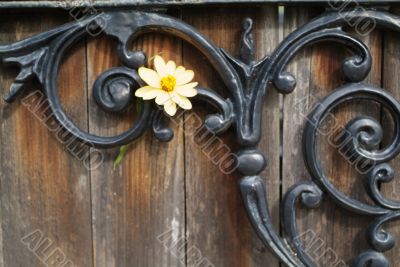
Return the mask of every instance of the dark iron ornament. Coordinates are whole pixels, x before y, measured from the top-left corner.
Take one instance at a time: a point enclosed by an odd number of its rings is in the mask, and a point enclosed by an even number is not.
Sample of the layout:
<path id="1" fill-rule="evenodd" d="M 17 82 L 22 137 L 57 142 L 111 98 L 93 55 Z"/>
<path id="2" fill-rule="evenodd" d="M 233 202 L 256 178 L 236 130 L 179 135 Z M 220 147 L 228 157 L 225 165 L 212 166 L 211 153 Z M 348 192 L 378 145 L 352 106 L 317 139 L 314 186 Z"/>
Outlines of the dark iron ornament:
<path id="1" fill-rule="evenodd" d="M 105 34 L 118 40 L 117 52 L 124 66 L 106 71 L 98 77 L 93 89 L 94 97 L 100 107 L 107 111 L 116 112 L 124 110 L 133 100 L 133 91 L 143 85 L 137 73 L 137 68 L 146 62 L 146 55 L 141 51 L 128 51 L 129 43 L 140 34 L 153 31 L 171 34 L 191 43 L 205 55 L 218 72 L 229 91 L 229 98 L 224 98 L 205 88 L 198 88 L 199 95 L 195 98 L 212 105 L 218 113 L 206 117 L 205 124 L 210 131 L 221 134 L 233 126 L 237 134 L 237 141 L 242 147 L 238 154 L 238 169 L 243 176 L 240 182 L 240 188 L 249 217 L 259 237 L 285 265 L 291 267 L 316 266 L 299 241 L 296 227 L 295 204 L 299 201 L 309 208 L 316 208 L 326 195 L 342 207 L 354 213 L 372 216 L 375 220 L 368 229 L 367 236 L 371 249 L 358 256 L 352 266 L 389 266 L 388 261 L 382 253 L 394 247 L 394 238 L 382 228 L 384 224 L 400 218 L 400 201 L 390 200 L 381 195 L 378 186 L 379 182 L 390 182 L 394 176 L 394 171 L 387 162 L 397 156 L 400 150 L 400 103 L 383 89 L 373 87 L 362 82 L 371 69 L 371 56 L 367 47 L 359 40 L 346 33 L 342 28 L 350 21 L 360 19 L 373 19 L 377 25 L 400 32 L 400 18 L 385 11 L 360 10 L 339 13 L 328 12 L 306 24 L 288 36 L 276 49 L 273 54 L 258 61 L 254 60 L 254 46 L 251 19 L 245 19 L 240 58 L 235 58 L 216 46 L 194 28 L 178 19 L 158 14 L 135 11 L 109 11 L 100 16 L 69 24 L 12 44 L 0 46 L 0 57 L 4 62 L 18 64 L 21 70 L 5 99 L 11 103 L 24 89 L 29 80 L 36 78 L 42 85 L 55 118 L 65 129 L 79 140 L 90 145 L 101 148 L 114 147 L 129 143 L 141 136 L 150 127 L 158 139 L 168 142 L 173 136 L 172 130 L 163 126 L 163 112 L 148 101 L 144 102 L 140 115 L 132 127 L 124 133 L 111 137 L 96 136 L 81 130 L 72 122 L 62 108 L 58 92 L 57 79 L 61 61 L 70 47 L 88 34 L 88 29 L 102 29 Z M 266 166 L 266 158 L 256 147 L 260 139 L 262 106 L 267 90 L 272 82 L 280 93 L 288 94 L 296 88 L 296 80 L 293 75 L 285 71 L 285 67 L 298 51 L 306 46 L 327 40 L 346 45 L 354 55 L 343 62 L 343 71 L 348 80 L 347 84 L 328 95 L 309 115 L 304 132 L 303 150 L 305 162 L 312 180 L 295 185 L 286 193 L 282 206 L 282 217 L 285 234 L 283 238 L 273 226 L 268 207 L 265 186 L 259 174 Z M 333 186 L 321 168 L 317 153 L 316 139 L 319 126 L 326 114 L 340 104 L 355 99 L 366 99 L 380 103 L 390 112 L 394 122 L 394 138 L 386 148 L 376 149 L 382 140 L 383 130 L 379 123 L 368 117 L 357 117 L 348 123 L 344 137 L 348 138 L 349 151 L 367 162 L 375 162 L 374 168 L 366 176 L 368 192 L 375 205 L 360 202 L 345 195 Z"/>

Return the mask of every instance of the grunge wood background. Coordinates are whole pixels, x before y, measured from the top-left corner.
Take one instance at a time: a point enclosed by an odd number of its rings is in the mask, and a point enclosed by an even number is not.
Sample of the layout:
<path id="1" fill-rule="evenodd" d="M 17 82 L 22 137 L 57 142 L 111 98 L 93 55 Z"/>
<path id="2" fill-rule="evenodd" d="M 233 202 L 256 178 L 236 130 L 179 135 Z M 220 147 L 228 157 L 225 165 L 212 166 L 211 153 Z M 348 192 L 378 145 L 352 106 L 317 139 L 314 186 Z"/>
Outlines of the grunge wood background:
<path id="1" fill-rule="evenodd" d="M 247 218 L 237 185 L 239 177 L 235 174 L 224 174 L 213 158 L 215 146 L 207 145 L 207 137 L 193 134 L 193 129 L 199 126 L 197 116 L 204 118 L 209 109 L 200 104 L 170 125 L 175 131 L 175 138 L 169 144 L 158 141 L 150 133 L 131 146 L 121 165 L 114 169 L 112 165 L 119 149 L 103 150 L 101 163 L 94 168 L 89 162 L 96 152 L 89 148 L 68 144 L 67 139 L 50 120 L 38 87 L 34 82 L 28 92 L 12 105 L 0 100 L 0 224 L 0 266 L 11 267 L 17 266 L 146 267 L 178 266 L 255 267 L 279 267 L 279 263 L 258 239 Z M 279 229 L 279 205 L 283 193 L 297 181 L 310 179 L 304 165 L 301 150 L 301 139 L 305 116 L 310 110 L 307 98 L 320 99 L 344 82 L 340 64 L 348 53 L 341 47 L 327 43 L 304 50 L 290 63 L 289 70 L 297 76 L 298 86 L 292 94 L 283 97 L 273 90 L 269 90 L 263 113 L 263 136 L 259 147 L 268 157 L 268 168 L 263 172 L 275 225 Z M 237 56 L 239 52 L 243 18 L 253 18 L 257 58 L 270 54 L 284 37 L 323 11 L 322 7 L 290 5 L 279 10 L 277 5 L 245 4 L 247 5 L 173 6 L 162 11 L 188 22 L 219 46 Z M 111 115 L 98 108 L 91 94 L 91 88 L 97 76 L 107 69 L 121 65 L 117 57 L 115 41 L 101 36 L 79 42 L 65 59 L 59 78 L 60 93 L 64 107 L 81 128 L 100 135 L 109 136 L 126 130 L 136 115 L 135 107 L 121 115 Z M 326 201 L 320 208 L 311 211 L 299 207 L 298 226 L 308 239 L 310 255 L 322 266 L 346 266 L 357 255 L 368 248 L 364 232 L 369 222 L 368 217 L 355 216 Z M 145 50 L 149 58 L 159 54 L 195 71 L 195 79 L 202 85 L 224 94 L 224 87 L 214 69 L 195 48 L 179 39 L 157 34 L 145 34 L 132 44 L 132 48 Z M 362 37 L 371 50 L 374 66 L 367 80 L 371 83 L 386 89 L 400 99 L 400 49 L 400 35 L 375 29 L 368 37 Z M 0 9 L 0 44 L 6 44 L 45 31 L 74 19 L 67 10 Z M 322 137 L 319 155 L 324 158 L 324 167 L 337 187 L 348 194 L 361 199 L 366 198 L 361 179 L 351 165 Z M 382 107 L 361 101 L 338 109 L 335 115 L 344 126 L 356 114 L 370 115 L 390 127 Z M 0 66 L 1 94 L 6 94 L 17 72 Z M 396 182 L 382 186 L 387 196 L 398 199 L 400 195 L 400 183 Z M 233 130 L 219 139 L 234 152 L 236 148 Z M 388 255 L 393 267 L 398 265 L 400 251 L 398 245 Z M 388 228 L 394 236 L 400 237 L 400 227 L 394 224 Z M 398 162 L 394 161 L 393 166 L 400 169 Z"/>

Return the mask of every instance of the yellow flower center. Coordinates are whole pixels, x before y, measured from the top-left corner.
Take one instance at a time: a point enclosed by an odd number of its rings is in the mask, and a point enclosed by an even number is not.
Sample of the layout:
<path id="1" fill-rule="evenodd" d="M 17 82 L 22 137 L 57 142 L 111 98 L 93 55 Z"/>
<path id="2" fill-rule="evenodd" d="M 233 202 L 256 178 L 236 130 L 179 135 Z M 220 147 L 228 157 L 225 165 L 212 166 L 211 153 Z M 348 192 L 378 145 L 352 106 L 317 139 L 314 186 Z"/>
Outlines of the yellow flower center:
<path id="1" fill-rule="evenodd" d="M 176 85 L 176 80 L 174 76 L 170 75 L 167 76 L 161 79 L 161 87 L 163 91 L 169 92 L 173 91 Z"/>

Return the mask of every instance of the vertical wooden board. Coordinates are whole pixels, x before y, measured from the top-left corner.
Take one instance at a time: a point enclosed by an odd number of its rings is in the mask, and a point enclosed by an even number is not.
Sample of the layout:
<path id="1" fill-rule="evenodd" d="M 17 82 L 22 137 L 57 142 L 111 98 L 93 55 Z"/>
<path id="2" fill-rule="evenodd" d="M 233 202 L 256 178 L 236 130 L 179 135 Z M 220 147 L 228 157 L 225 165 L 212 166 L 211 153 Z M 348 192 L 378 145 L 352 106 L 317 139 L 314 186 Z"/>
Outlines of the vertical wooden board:
<path id="1" fill-rule="evenodd" d="M 341 73 L 341 65 L 347 54 L 343 48 L 326 45 L 322 45 L 316 47 L 301 55 L 291 66 L 298 79 L 299 83 L 294 93 L 285 97 L 284 104 L 283 184 L 283 193 L 291 185 L 298 181 L 311 178 L 302 164 L 294 164 L 294 162 L 303 162 L 301 142 L 305 121 L 305 117 L 320 100 L 334 89 L 345 82 Z M 302 209 L 298 217 L 298 224 L 302 234 L 313 230 L 314 241 L 320 240 L 321 247 L 311 247 L 308 251 L 313 259 L 323 266 L 327 264 L 343 261 L 348 263 L 367 247 L 364 233 L 368 224 L 368 218 L 363 218 L 347 212 L 333 204 L 331 200 L 327 199 L 318 210 L 313 211 Z M 319 159 L 324 170 L 335 186 L 341 191 L 357 199 L 368 202 L 363 186 L 363 177 L 332 146 L 328 141 L 330 134 L 325 136 L 319 135 Z M 359 101 L 355 101 L 341 106 L 332 113 L 336 123 L 335 130 L 339 125 L 344 126 L 353 118 L 359 115 L 367 115 L 380 119 L 380 107 L 376 105 Z M 381 79 L 381 36 L 380 32 L 374 32 L 371 36 L 363 39 L 371 48 L 374 64 L 367 81 L 368 82 L 379 86 Z M 291 9 L 288 9 L 285 17 L 288 23 L 302 13 L 306 15 L 308 11 L 298 9 L 293 12 L 301 12 L 292 17 Z M 343 244 L 354 244 L 349 246 L 343 246 Z"/>
<path id="2" fill-rule="evenodd" d="M 184 195 L 184 150 L 182 124 L 180 120 L 174 120 L 171 126 L 175 133 L 174 139 L 168 143 L 163 143 L 157 140 L 150 132 L 136 142 L 131 148 L 120 166 L 113 170 L 113 162 L 117 154 L 118 149 L 104 150 L 104 162 L 91 173 L 92 189 L 94 251 L 95 266 L 99 267 L 126 266 L 182 266 L 180 262 L 185 261 L 185 248 L 175 247 L 171 240 L 185 242 L 179 238 L 184 237 L 185 222 Z M 89 91 L 90 119 L 90 131 L 95 134 L 106 136 L 114 135 L 127 129 L 132 123 L 136 116 L 135 105 L 123 116 L 108 114 L 100 109 L 93 100 Z M 90 89 L 98 76 L 104 71 L 114 66 L 120 66 L 116 51 L 116 44 L 105 39 L 91 40 L 88 45 L 88 80 Z M 181 40 L 157 34 L 147 34 L 134 43 L 133 49 L 139 49 L 145 51 L 150 59 L 158 54 L 167 60 L 174 60 L 177 64 L 181 64 Z M 179 11 L 174 9 L 172 15 L 179 15 Z"/>
<path id="3" fill-rule="evenodd" d="M 400 67 L 400 52 L 398 48 L 400 44 L 400 37 L 398 33 L 396 33 L 389 31 L 384 34 L 383 60 L 382 87 L 389 92 L 398 100 L 400 99 L 400 78 L 398 74 L 398 71 Z M 400 198 L 400 182 L 399 178 L 400 168 L 400 162 L 398 156 L 389 163 L 395 171 L 395 178 L 389 183 L 381 185 L 381 190 L 386 198 L 390 199 L 399 200 Z M 389 114 L 383 110 L 382 113 L 382 125 L 384 129 L 386 141 L 384 147 L 388 145 L 393 136 L 390 135 L 394 132 L 392 120 Z M 385 253 L 393 267 L 399 260 L 399 254 L 400 248 L 398 244 L 391 250 Z M 393 235 L 396 240 L 399 240 L 400 236 L 400 228 L 397 221 L 386 225 L 384 227 L 389 233 Z M 396 6 L 390 10 L 395 14 L 400 15 L 400 8 Z"/>
<path id="4" fill-rule="evenodd" d="M 62 132 L 53 127 L 51 132 L 44 123 L 47 115 L 43 112 L 45 105 L 38 109 L 43 98 L 39 96 L 39 85 L 31 85 L 23 97 L 24 101 L 19 100 L 9 105 L 0 100 L 1 120 L 1 194 L 4 266 L 38 266 L 49 265 L 56 255 L 60 255 L 60 261 L 78 266 L 92 266 L 92 250 L 91 233 L 89 173 L 83 162 L 69 152 L 66 145 L 69 139 L 58 139 Z M 59 79 L 60 95 L 66 110 L 84 128 L 87 121 L 86 85 L 85 78 L 85 46 L 81 44 L 72 50 L 61 69 Z M 64 12 L 42 13 L 3 13 L 0 20 L 1 43 L 9 43 L 49 29 L 68 21 L 69 19 Z M 16 72 L 9 72 L 2 67 L 0 81 L 4 96 L 15 77 Z"/>
<path id="5" fill-rule="evenodd" d="M 323 220 L 326 220 L 326 224 L 322 230 L 321 237 L 326 243 L 326 248 L 332 249 L 338 258 L 350 264 L 355 257 L 369 248 L 365 237 L 367 228 L 372 219 L 359 216 L 353 213 L 347 212 L 338 206 L 327 203 L 324 208 L 330 212 L 325 212 Z M 319 152 L 323 161 L 323 166 L 331 181 L 340 191 L 353 198 L 366 203 L 372 203 L 364 188 L 366 174 L 360 173 L 353 162 L 348 160 L 336 149 L 328 142 L 329 136 L 321 137 L 321 147 Z M 339 106 L 337 110 L 333 111 L 337 127 L 345 127 L 349 121 L 359 116 L 369 116 L 375 118 L 378 122 L 380 118 L 380 106 L 374 102 L 366 101 L 351 101 L 346 104 Z M 380 32 L 372 32 L 371 35 L 363 37 L 359 36 L 370 49 L 372 56 L 373 63 L 371 71 L 364 83 L 380 86 L 381 78 L 382 36 Z M 324 66 L 315 64 L 315 70 L 311 72 L 313 78 L 310 87 L 318 90 L 322 90 L 326 93 L 330 93 L 331 90 L 344 81 L 343 77 L 335 78 L 336 69 L 341 69 L 342 59 L 345 57 L 341 57 L 331 63 L 337 66 L 331 71 L 327 72 L 323 77 L 315 73 Z M 321 51 L 313 54 L 313 59 L 328 54 L 331 59 L 334 59 L 336 50 L 331 49 L 332 53 Z M 349 247 L 345 247 L 341 244 L 354 244 Z M 324 81 L 332 81 L 328 87 Z M 331 62 L 325 58 L 321 63 Z"/>
<path id="6" fill-rule="evenodd" d="M 193 249 L 200 251 L 200 259 L 208 262 L 214 266 L 262 266 L 268 262 L 268 266 L 279 266 L 278 262 L 265 248 L 259 240 L 251 227 L 244 209 L 237 183 L 240 177 L 235 173 L 224 173 L 220 167 L 225 155 L 237 152 L 236 136 L 233 129 L 219 138 L 211 134 L 207 134 L 202 123 L 206 115 L 213 113 L 210 109 L 202 105 L 198 105 L 190 112 L 186 113 L 185 124 L 186 193 L 188 250 Z M 257 54 L 258 59 L 271 52 L 276 46 L 278 37 L 278 28 L 277 7 L 255 7 L 189 8 L 183 10 L 183 19 L 198 29 L 203 35 L 233 55 L 237 56 L 242 32 L 242 22 L 245 17 L 251 17 L 254 21 L 254 29 Z M 274 215 L 278 219 L 279 182 L 279 98 L 275 92 L 270 91 L 265 104 L 263 124 L 263 138 L 259 147 L 269 157 L 269 167 L 262 173 L 266 181 Z M 230 95 L 213 68 L 199 52 L 189 45 L 184 45 L 184 66 L 194 70 L 196 74 L 195 79 L 202 86 L 215 90 L 226 97 Z M 218 144 L 223 144 L 231 149 L 219 155 L 214 162 L 209 158 L 215 156 L 215 150 Z M 187 266 L 195 266 L 194 257 L 188 253 Z"/>
<path id="7" fill-rule="evenodd" d="M 266 95 L 262 112 L 263 119 L 262 122 L 262 136 L 258 148 L 267 156 L 268 165 L 260 175 L 264 180 L 268 196 L 269 207 L 275 228 L 279 230 L 280 224 L 280 219 L 279 212 L 281 199 L 280 192 L 281 183 L 280 162 L 281 141 L 280 138 L 281 131 L 280 126 L 280 96 L 273 86 L 269 85 L 268 90 Z M 249 16 L 254 18 L 255 22 L 255 27 L 256 56 L 259 60 L 266 55 L 270 55 L 279 44 L 279 31 L 281 30 L 279 24 L 278 6 L 272 5 L 270 6 L 265 6 L 256 11 L 253 8 Z M 279 266 L 279 262 L 274 255 L 269 252 L 250 226 L 246 234 L 249 236 L 249 243 L 247 246 L 248 259 L 249 261 L 247 266 L 264 266 L 267 262 L 270 267 Z"/>
<path id="8" fill-rule="evenodd" d="M 283 96 L 283 111 L 282 133 L 283 137 L 282 150 L 282 192 L 284 195 L 291 186 L 300 181 L 309 179 L 310 177 L 303 163 L 302 145 L 302 137 L 305 119 L 305 115 L 309 112 L 310 101 L 309 97 L 311 90 L 309 86 L 310 82 L 311 60 L 311 53 L 310 49 L 306 49 L 299 52 L 286 69 L 293 74 L 297 81 L 297 85 L 295 89 L 291 94 Z M 284 16 L 284 37 L 285 37 L 302 25 L 306 23 L 320 12 L 320 10 L 311 8 L 285 7 Z M 298 224 L 301 237 L 308 223 L 308 220 L 304 220 L 299 215 Z M 309 217 L 313 215 L 313 211 L 309 211 Z"/>

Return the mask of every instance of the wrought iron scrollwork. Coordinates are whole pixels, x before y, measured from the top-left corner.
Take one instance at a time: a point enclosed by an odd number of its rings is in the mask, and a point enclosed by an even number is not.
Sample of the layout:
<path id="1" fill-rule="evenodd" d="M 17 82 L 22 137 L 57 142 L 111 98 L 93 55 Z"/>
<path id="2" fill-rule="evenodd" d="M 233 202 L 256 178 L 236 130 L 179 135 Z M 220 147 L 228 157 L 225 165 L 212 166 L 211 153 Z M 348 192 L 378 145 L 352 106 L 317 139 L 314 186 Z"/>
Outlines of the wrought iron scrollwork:
<path id="1" fill-rule="evenodd" d="M 400 201 L 387 199 L 379 192 L 378 183 L 390 182 L 395 174 L 388 162 L 400 153 L 400 103 L 385 90 L 362 83 L 371 68 L 372 60 L 368 48 L 359 40 L 342 29 L 348 21 L 363 18 L 373 19 L 379 26 L 400 32 L 400 18 L 387 12 L 374 10 L 361 10 L 341 13 L 328 12 L 301 27 L 287 37 L 272 54 L 257 61 L 254 57 L 254 39 L 251 19 L 245 19 L 239 59 L 234 57 L 214 44 L 194 28 L 178 19 L 159 14 L 136 11 L 107 11 L 108 22 L 105 26 L 100 17 L 88 18 L 78 23 L 71 23 L 13 44 L 0 46 L 0 58 L 5 62 L 19 65 L 20 72 L 4 100 L 8 102 L 14 101 L 32 78 L 36 78 L 42 85 L 50 107 L 56 119 L 65 129 L 79 140 L 100 148 L 113 147 L 129 143 L 143 135 L 149 127 L 158 139 L 168 142 L 173 136 L 172 130 L 163 125 L 164 116 L 161 110 L 148 102 L 144 102 L 140 113 L 132 128 L 117 136 L 107 137 L 96 136 L 84 131 L 75 125 L 63 110 L 58 93 L 57 80 L 60 64 L 68 49 L 79 40 L 87 35 L 86 26 L 95 24 L 102 27 L 106 35 L 118 39 L 116 51 L 124 66 L 108 70 L 99 76 L 94 84 L 93 95 L 100 108 L 110 112 L 122 112 L 134 99 L 134 91 L 143 84 L 136 70 L 147 61 L 143 51 L 128 51 L 129 43 L 143 33 L 155 31 L 174 35 L 192 44 L 206 56 L 221 77 L 229 93 L 229 98 L 223 98 L 211 90 L 199 87 L 197 99 L 212 105 L 217 113 L 208 116 L 204 122 L 210 131 L 221 134 L 231 127 L 235 128 L 241 149 L 237 154 L 238 169 L 242 176 L 239 185 L 250 220 L 260 238 L 287 267 L 316 266 L 297 238 L 295 203 L 299 201 L 309 208 L 316 208 L 324 197 L 328 197 L 345 209 L 355 213 L 373 216 L 375 220 L 367 231 L 371 249 L 361 254 L 355 259 L 354 266 L 388 266 L 388 261 L 382 253 L 394 247 L 394 238 L 382 228 L 384 224 L 400 218 Z M 286 66 L 301 48 L 323 41 L 332 41 L 346 46 L 353 55 L 345 60 L 342 69 L 349 83 L 329 94 L 309 115 L 304 132 L 303 152 L 305 161 L 311 180 L 294 186 L 286 192 L 282 207 L 282 220 L 286 235 L 282 237 L 272 224 L 264 182 L 259 175 L 268 164 L 265 155 L 256 149 L 261 136 L 262 105 L 268 89 L 274 84 L 279 93 L 288 94 L 296 88 L 296 78 L 285 70 Z M 361 202 L 347 196 L 332 185 L 322 170 L 317 154 L 316 136 L 321 122 L 326 114 L 341 103 L 355 99 L 366 99 L 377 102 L 389 110 L 394 122 L 394 138 L 386 148 L 378 149 L 382 139 L 383 128 L 379 123 L 368 117 L 358 117 L 349 122 L 346 128 L 349 150 L 369 163 L 377 163 L 367 175 L 367 190 L 375 205 Z"/>

